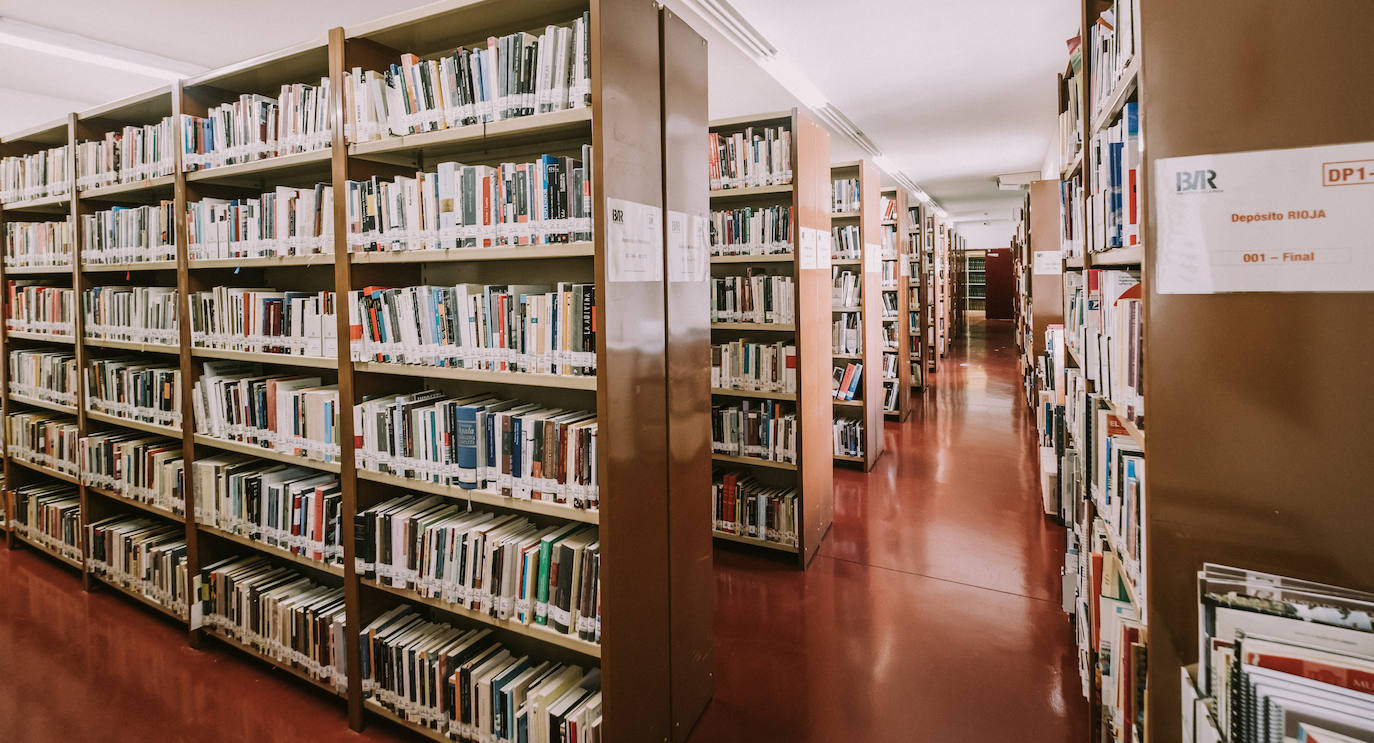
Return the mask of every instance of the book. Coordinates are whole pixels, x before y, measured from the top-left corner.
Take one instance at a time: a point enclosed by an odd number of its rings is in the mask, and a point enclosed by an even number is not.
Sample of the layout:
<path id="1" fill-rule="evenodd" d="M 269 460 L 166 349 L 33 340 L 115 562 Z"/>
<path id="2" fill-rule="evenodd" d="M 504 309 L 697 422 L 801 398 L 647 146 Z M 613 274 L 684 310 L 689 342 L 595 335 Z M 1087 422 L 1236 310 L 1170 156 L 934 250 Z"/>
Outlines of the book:
<path id="1" fill-rule="evenodd" d="M 833 421 L 832 429 L 833 437 L 833 453 L 836 455 L 852 457 L 864 457 L 864 424 L 862 420 L 836 417 Z"/>
<path id="2" fill-rule="evenodd" d="M 75 354 L 63 351 L 46 351 L 17 348 L 10 351 L 8 381 L 10 394 L 73 407 L 77 404 L 78 378 Z"/>
<path id="3" fill-rule="evenodd" d="M 831 270 L 832 276 L 831 299 L 833 309 L 854 309 L 858 307 L 860 301 L 861 275 L 855 272 L 838 266 L 832 266 Z"/>
<path id="4" fill-rule="evenodd" d="M 75 305 L 72 288 L 55 286 L 32 280 L 13 280 L 8 282 L 6 323 L 8 330 L 57 336 L 72 336 L 74 331 Z"/>
<path id="5" fill-rule="evenodd" d="M 177 295 L 175 287 L 139 286 L 97 286 L 82 291 L 83 332 L 86 338 L 115 340 L 139 343 L 176 346 L 179 342 L 177 318 Z"/>
<path id="6" fill-rule="evenodd" d="M 296 291 L 216 286 L 208 290 L 196 292 L 189 299 L 192 347 L 332 359 L 337 353 L 337 333 L 335 295 L 333 291 Z"/>
<path id="7" fill-rule="evenodd" d="M 773 275 L 765 273 L 755 267 L 749 267 L 743 275 L 712 277 L 710 290 L 711 322 L 744 322 L 774 324 L 787 324 L 795 322 L 796 291 L 794 279 L 789 275 Z"/>
<path id="8" fill-rule="evenodd" d="M 80 440 L 79 457 L 81 478 L 84 484 L 179 515 L 184 513 L 184 492 L 183 487 L 184 465 L 180 441 L 160 436 L 128 431 L 107 431 L 88 434 Z"/>
<path id="9" fill-rule="evenodd" d="M 863 353 L 862 318 L 861 313 L 856 311 L 833 312 L 832 329 L 832 355 L 858 355 Z"/>
<path id="10" fill-rule="evenodd" d="M 752 457 L 778 462 L 797 463 L 799 426 L 793 405 L 770 400 L 754 401 L 745 400 L 731 405 L 712 405 L 712 452 L 743 457 Z"/>
<path id="11" fill-rule="evenodd" d="M 718 389 L 730 389 L 769 392 L 797 393 L 797 352 L 795 344 L 782 342 L 767 344 L 741 340 L 711 346 L 711 387 Z"/>
<path id="12" fill-rule="evenodd" d="M 860 211 L 861 205 L 860 182 L 858 178 L 848 178 L 844 179 L 832 179 L 831 213 L 846 213 Z"/>
<path id="13" fill-rule="evenodd" d="M 173 200 L 163 200 L 157 204 L 129 207 L 119 206 L 81 216 L 82 249 L 80 254 L 83 265 L 115 265 L 176 260 L 175 213 Z"/>
<path id="14" fill-rule="evenodd" d="M 5 266 L 11 268 L 36 267 L 70 267 L 72 263 L 74 233 L 71 218 L 60 221 L 23 222 L 7 222 L 3 225 Z"/>
<path id="15" fill-rule="evenodd" d="M 746 207 L 712 211 L 710 225 L 711 256 L 760 255 L 778 255 L 792 253 L 794 215 L 792 206 L 775 205 L 763 207 Z"/>
<path id="16" fill-rule="evenodd" d="M 181 422 L 180 369 L 176 366 L 143 363 L 132 357 L 121 358 L 89 359 L 84 372 L 85 402 L 90 409 L 117 417 L 176 428 Z"/>
<path id="17" fill-rule="evenodd" d="M 83 141 L 76 144 L 76 181 L 78 189 L 84 190 L 121 183 L 134 183 L 173 174 L 175 170 L 175 122 L 170 115 L 156 123 L 141 125 L 126 125 L 118 132 L 106 132 L 101 139 Z"/>
<path id="18" fill-rule="evenodd" d="M 63 145 L 24 155 L 10 156 L 0 159 L 0 203 L 13 204 L 69 194 L 72 188 L 73 178 L 69 146 Z"/>
<path id="19" fill-rule="evenodd" d="M 322 564 L 343 566 L 341 485 L 338 476 L 295 465 L 273 463 L 238 454 L 220 454 L 208 457 L 198 457 L 192 465 L 191 484 L 196 497 L 195 521 Z"/>
<path id="20" fill-rule="evenodd" d="M 169 609 L 179 615 L 184 615 L 188 604 L 187 588 L 188 584 L 187 547 L 184 527 L 142 516 L 116 515 L 86 525 L 87 568 L 106 581 L 123 587 Z"/>
<path id="21" fill-rule="evenodd" d="M 338 424 L 339 406 L 337 385 L 323 385 L 320 376 L 264 375 L 258 365 L 206 361 L 193 389 L 195 433 L 223 440 L 244 443 L 316 461 L 336 462 L 339 455 Z"/>
<path id="22" fill-rule="evenodd" d="M 785 127 L 749 127 L 733 133 L 708 132 L 708 156 L 709 182 L 712 190 L 792 184 L 793 173 L 791 160 L 792 138 L 790 130 Z"/>
<path id="23" fill-rule="evenodd" d="M 798 546 L 798 496 L 795 489 L 768 485 L 747 474 L 728 470 L 718 470 L 713 474 L 712 497 L 712 518 L 715 531 L 792 546 Z"/>
<path id="24" fill-rule="evenodd" d="M 863 246 L 858 225 L 837 225 L 831 227 L 831 255 L 832 261 L 857 261 L 863 258 Z"/>

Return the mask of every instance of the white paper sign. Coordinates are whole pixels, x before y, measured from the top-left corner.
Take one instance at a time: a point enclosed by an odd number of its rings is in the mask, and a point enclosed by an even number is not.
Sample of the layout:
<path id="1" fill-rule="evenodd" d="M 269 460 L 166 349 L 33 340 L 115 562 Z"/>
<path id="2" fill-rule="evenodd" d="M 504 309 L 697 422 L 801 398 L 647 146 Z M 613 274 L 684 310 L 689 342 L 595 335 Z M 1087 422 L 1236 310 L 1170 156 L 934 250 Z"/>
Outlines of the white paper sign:
<path id="1" fill-rule="evenodd" d="M 827 270 L 831 268 L 833 246 L 832 245 L 832 234 L 827 230 L 822 230 L 815 230 L 816 238 L 817 267 Z"/>
<path id="2" fill-rule="evenodd" d="M 804 270 L 817 268 L 817 251 L 818 245 L 817 230 L 803 226 L 800 230 L 799 243 L 799 258 L 800 268 Z"/>
<path id="3" fill-rule="evenodd" d="M 1155 198 L 1159 208 L 1155 275 L 1159 293 L 1198 294 L 1241 292 L 1374 292 L 1374 143 L 1354 144 L 1159 159 L 1154 164 Z"/>
<path id="4" fill-rule="evenodd" d="M 879 245 L 872 243 L 865 243 L 864 250 L 864 273 L 876 273 L 881 271 L 881 249 Z"/>
<path id="5" fill-rule="evenodd" d="M 607 214 L 606 261 L 606 280 L 613 282 L 654 282 L 663 280 L 663 238 L 661 227 L 662 209 L 658 207 L 626 200 L 607 198 L 606 203 Z"/>
<path id="6" fill-rule="evenodd" d="M 668 282 L 696 282 L 705 281 L 707 274 L 707 258 L 709 238 L 708 221 L 703 217 L 670 210 L 668 214 L 667 266 Z"/>
<path id="7" fill-rule="evenodd" d="M 904 255 L 900 255 L 898 260 L 899 276 L 904 278 L 910 276 L 910 256 Z"/>
<path id="8" fill-rule="evenodd" d="M 1033 253 L 1033 274 L 1038 275 L 1055 275 L 1062 274 L 1063 264 L 1062 254 L 1058 251 L 1038 251 Z"/>

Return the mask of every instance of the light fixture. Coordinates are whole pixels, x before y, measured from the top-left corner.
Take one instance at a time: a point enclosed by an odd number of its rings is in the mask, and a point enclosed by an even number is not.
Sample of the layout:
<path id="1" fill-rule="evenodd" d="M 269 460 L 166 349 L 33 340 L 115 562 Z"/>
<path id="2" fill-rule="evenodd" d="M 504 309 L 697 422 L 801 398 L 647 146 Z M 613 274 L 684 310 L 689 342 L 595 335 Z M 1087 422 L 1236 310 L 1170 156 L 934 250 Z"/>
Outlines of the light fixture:
<path id="1" fill-rule="evenodd" d="M 6 18 L 0 18 L 0 44 L 156 79 L 170 81 L 203 71 L 205 68 L 78 35 L 51 29 Z"/>

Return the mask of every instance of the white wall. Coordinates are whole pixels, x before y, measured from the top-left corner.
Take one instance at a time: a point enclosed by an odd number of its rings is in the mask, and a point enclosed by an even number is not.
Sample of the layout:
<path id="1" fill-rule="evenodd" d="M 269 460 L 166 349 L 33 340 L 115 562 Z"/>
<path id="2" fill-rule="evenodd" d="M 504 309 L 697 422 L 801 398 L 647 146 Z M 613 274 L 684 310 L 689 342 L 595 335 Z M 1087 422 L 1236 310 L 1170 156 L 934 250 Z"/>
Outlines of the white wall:
<path id="1" fill-rule="evenodd" d="M 967 250 L 983 250 L 1007 248 L 1015 232 L 1016 223 L 1013 219 L 1000 220 L 974 221 L 959 222 L 956 226 L 957 233 L 965 238 Z"/>

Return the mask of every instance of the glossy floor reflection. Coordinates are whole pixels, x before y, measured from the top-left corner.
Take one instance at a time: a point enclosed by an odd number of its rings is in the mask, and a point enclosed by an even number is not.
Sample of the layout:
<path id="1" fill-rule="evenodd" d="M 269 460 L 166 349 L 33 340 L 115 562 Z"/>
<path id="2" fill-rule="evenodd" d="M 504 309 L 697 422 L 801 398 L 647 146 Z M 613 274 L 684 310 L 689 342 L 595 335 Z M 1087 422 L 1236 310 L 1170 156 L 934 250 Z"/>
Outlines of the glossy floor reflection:
<path id="1" fill-rule="evenodd" d="M 886 425 L 885 453 L 871 473 L 836 469 L 834 526 L 806 574 L 739 549 L 717 549 L 716 696 L 690 739 L 695 743 L 778 741 L 1086 741 L 1086 705 L 1080 694 L 1070 627 L 1055 598 L 1064 534 L 1040 516 L 1030 415 L 1021 398 L 1011 323 L 973 321 L 968 336 L 944 359 L 936 381 L 908 423 Z"/>

